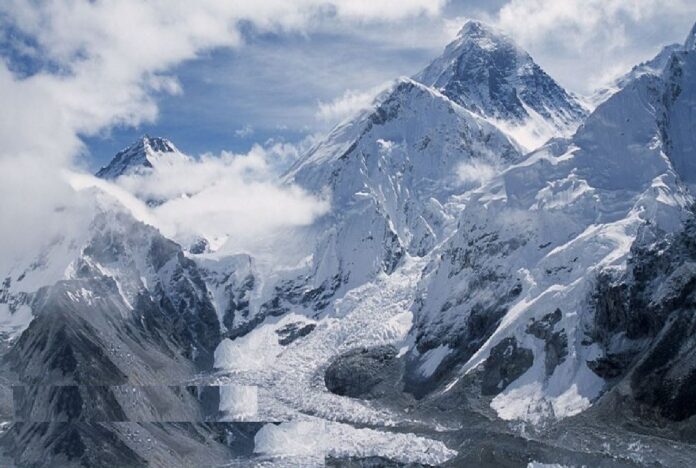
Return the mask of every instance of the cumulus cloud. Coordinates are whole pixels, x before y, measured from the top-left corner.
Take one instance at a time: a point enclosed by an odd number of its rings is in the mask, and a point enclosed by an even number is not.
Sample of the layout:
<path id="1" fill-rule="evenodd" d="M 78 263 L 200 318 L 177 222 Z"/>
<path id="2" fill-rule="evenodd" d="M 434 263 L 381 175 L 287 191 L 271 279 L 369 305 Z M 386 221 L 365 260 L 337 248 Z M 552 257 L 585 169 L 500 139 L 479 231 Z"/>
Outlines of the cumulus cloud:
<path id="1" fill-rule="evenodd" d="M 687 0 L 511 0 L 489 19 L 514 37 L 525 47 L 531 50 L 543 65 L 566 85 L 582 92 L 588 92 L 605 81 L 627 71 L 631 66 L 656 54 L 660 47 L 675 41 L 681 42 L 696 17 L 696 3 Z"/>
<path id="2" fill-rule="evenodd" d="M 274 165 L 276 158 L 287 157 L 288 145 L 274 144 L 268 147 L 256 145 L 246 154 L 223 153 L 219 155 L 204 155 L 199 159 L 173 158 L 165 164 L 157 164 L 152 170 L 121 176 L 112 183 L 88 175 L 72 174 L 70 178 L 71 185 L 78 190 L 95 187 L 107 193 L 120 202 L 139 220 L 157 227 L 163 234 L 186 245 L 201 236 L 207 239 L 217 249 L 224 248 L 226 252 L 244 251 L 253 253 L 256 248 L 267 245 L 266 240 L 276 232 L 288 233 L 292 228 L 306 226 L 329 210 L 330 201 L 307 193 L 300 188 L 279 183 Z"/>
<path id="3" fill-rule="evenodd" d="M 392 21 L 415 15 L 437 13 L 444 0 L 372 1 L 338 0 L 263 0 L 253 1 L 199 0 L 195 2 L 179 0 L 101 0 L 57 0 L 42 2 L 8 0 L 0 3 L 0 27 L 5 38 L 11 28 L 14 37 L 25 37 L 30 39 L 14 45 L 0 63 L 0 166 L 1 181 L 0 186 L 0 258 L 8 258 L 18 251 L 16 246 L 30 243 L 28 233 L 41 231 L 57 208 L 71 201 L 70 188 L 58 174 L 62 168 L 73 166 L 74 159 L 84 148 L 80 137 L 97 134 L 117 125 L 134 126 L 157 119 L 156 93 L 182 93 L 181 85 L 170 73 L 173 67 L 210 49 L 242 45 L 239 25 L 251 23 L 260 30 L 305 31 L 324 14 L 341 21 Z M 14 74 L 13 53 L 22 56 L 20 60 L 36 59 L 37 69 L 24 75 Z M 255 185 L 256 195 L 263 186 Z"/>

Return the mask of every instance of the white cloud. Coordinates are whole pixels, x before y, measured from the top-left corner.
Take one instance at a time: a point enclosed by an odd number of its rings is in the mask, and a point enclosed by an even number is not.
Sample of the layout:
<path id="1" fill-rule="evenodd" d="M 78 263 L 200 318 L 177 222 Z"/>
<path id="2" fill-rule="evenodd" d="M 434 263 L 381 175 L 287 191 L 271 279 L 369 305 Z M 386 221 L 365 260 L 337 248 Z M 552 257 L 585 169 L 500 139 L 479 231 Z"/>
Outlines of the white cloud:
<path id="1" fill-rule="evenodd" d="M 564 84 L 578 91 L 588 92 L 605 80 L 629 69 L 633 65 L 654 55 L 662 45 L 683 40 L 696 16 L 696 3 L 690 0 L 511 0 L 501 8 L 497 15 L 490 19 L 520 42 L 522 46 L 532 51 L 541 64 Z"/>
<path id="2" fill-rule="evenodd" d="M 254 128 L 250 125 L 246 125 L 241 128 L 235 130 L 235 135 L 240 138 L 245 138 L 251 136 L 254 132 Z"/>
<path id="3" fill-rule="evenodd" d="M 286 232 L 295 227 L 306 226 L 329 210 L 330 200 L 315 197 L 297 187 L 279 184 L 273 164 L 274 158 L 285 157 L 286 145 L 276 144 L 267 148 L 255 145 L 248 154 L 240 155 L 224 152 L 220 156 L 206 155 L 199 159 L 173 159 L 166 164 L 158 165 L 151 172 L 122 176 L 112 183 L 86 175 L 72 175 L 71 184 L 78 189 L 97 187 L 118 200 L 132 212 L 137 219 L 157 227 L 164 235 L 186 244 L 200 235 L 217 244 L 227 242 L 230 251 L 251 251 L 266 237 L 275 232 Z M 149 208 L 144 201 L 158 202 Z"/>
<path id="4" fill-rule="evenodd" d="M 477 187 L 482 185 L 489 180 L 498 172 L 495 166 L 479 161 L 473 160 L 471 161 L 464 161 L 456 168 L 456 172 L 459 179 L 464 185 Z"/>
<path id="5" fill-rule="evenodd" d="M 83 149 L 80 136 L 97 134 L 117 125 L 133 126 L 156 119 L 158 110 L 153 95 L 161 92 L 178 94 L 183 91 L 178 81 L 168 73 L 176 65 L 212 48 L 240 46 L 242 41 L 238 26 L 246 21 L 266 30 L 307 30 L 321 15 L 330 15 L 341 21 L 392 21 L 415 15 L 437 13 L 444 0 L 372 1 L 338 0 L 262 0 L 252 1 L 200 0 L 194 2 L 179 0 L 102 0 L 56 0 L 44 2 L 7 0 L 0 3 L 0 28 L 11 27 L 32 39 L 31 54 L 55 66 L 26 77 L 14 76 L 5 60 L 0 63 L 0 153 L 0 258 L 4 259 L 18 252 L 20 245 L 28 249 L 33 237 L 47 238 L 51 234 L 44 228 L 54 216 L 57 206 L 72 202 L 71 190 L 58 174 L 61 168 L 71 167 L 75 156 Z M 257 204 L 256 209 L 276 210 L 267 204 Z M 251 185 L 257 197 L 264 185 Z"/>

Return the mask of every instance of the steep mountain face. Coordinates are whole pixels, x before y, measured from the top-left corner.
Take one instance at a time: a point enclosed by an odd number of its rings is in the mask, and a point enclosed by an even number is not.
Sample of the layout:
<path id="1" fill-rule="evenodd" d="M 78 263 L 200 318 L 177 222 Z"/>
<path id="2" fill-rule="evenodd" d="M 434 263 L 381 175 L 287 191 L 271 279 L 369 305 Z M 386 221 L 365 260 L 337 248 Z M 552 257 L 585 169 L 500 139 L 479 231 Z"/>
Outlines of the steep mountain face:
<path id="1" fill-rule="evenodd" d="M 327 299 L 365 283 L 381 273 L 391 274 L 405 255 L 424 256 L 444 237 L 451 223 L 450 197 L 479 183 L 481 178 L 519 159 L 522 152 L 514 142 L 494 126 L 439 93 L 412 80 L 402 79 L 377 99 L 374 108 L 337 128 L 294 166 L 285 177 L 286 182 L 296 184 L 313 193 L 329 193 L 333 210 L 313 227 L 317 246 L 308 278 L 315 298 L 299 298 L 313 308 L 327 307 Z"/>
<path id="2" fill-rule="evenodd" d="M 658 54 L 653 58 L 635 66 L 627 73 L 617 78 L 607 86 L 598 90 L 590 96 L 589 100 L 591 105 L 596 108 L 600 104 L 607 100 L 611 96 L 628 85 L 641 76 L 646 74 L 661 75 L 673 53 L 684 48 L 683 44 L 672 44 L 662 48 Z"/>
<path id="3" fill-rule="evenodd" d="M 156 229 L 136 221 L 124 210 L 110 202 L 100 208 L 81 237 L 57 239 L 39 257 L 13 269 L 3 283 L 3 303 L 14 315 L 26 307 L 32 312 L 22 315 L 21 334 L 4 333 L 1 373 L 2 389 L 9 389 L 11 425 L 4 428 L 0 444 L 18 466 L 43 466 L 47 463 L 63 466 L 143 466 L 154 465 L 185 466 L 197 463 L 219 464 L 251 448 L 236 447 L 227 440 L 243 431 L 249 439 L 262 425 L 238 428 L 233 424 L 202 424 L 218 418 L 219 387 L 199 387 L 190 383 L 199 372 L 211 370 L 213 352 L 222 338 L 222 328 L 201 269 L 185 255 L 180 246 L 162 236 Z"/>
<path id="4" fill-rule="evenodd" d="M 383 273 L 391 274 L 406 255 L 423 257 L 450 234 L 461 205 L 457 196 L 483 183 L 493 175 L 521 159 L 525 146 L 535 146 L 548 138 L 575 128 L 585 115 L 584 109 L 509 39 L 481 23 L 472 21 L 466 24 L 455 41 L 447 47 L 443 55 L 412 80 L 403 78 L 376 99 L 373 108 L 339 126 L 295 164 L 283 178 L 288 183 L 295 183 L 314 194 L 329 194 L 333 211 L 318 222 L 307 236 L 316 244 L 311 265 L 295 277 L 279 283 L 274 298 L 260 308 L 258 317 L 281 314 L 297 307 L 316 312 L 330 306 L 331 300 Z M 527 141 L 531 124 L 534 142 Z"/>
<path id="5" fill-rule="evenodd" d="M 632 250 L 632 254 L 625 272 L 610 272 L 598 278 L 594 302 L 595 313 L 594 317 L 593 336 L 602 347 L 603 355 L 590 363 L 595 372 L 610 381 L 617 382 L 614 393 L 638 403 L 647 411 L 670 421 L 686 421 L 696 414 L 694 403 L 694 380 L 696 376 L 696 361 L 694 357 L 694 313 L 696 305 L 694 295 L 696 280 L 694 272 L 694 243 L 696 239 L 695 220 L 691 218 L 683 231 L 667 237 L 652 238 L 649 242 L 637 243 Z"/>
<path id="6" fill-rule="evenodd" d="M 43 320 L 40 310 L 44 308 L 66 309 L 52 304 L 58 302 L 67 306 L 71 302 L 87 304 L 97 296 L 114 302 L 104 308 L 117 308 L 106 314 L 128 321 L 165 325 L 170 328 L 157 331 L 173 340 L 178 351 L 187 358 L 204 363 L 210 361 L 212 352 L 220 339 L 219 323 L 206 286 L 195 263 L 186 257 L 178 245 L 162 236 L 157 230 L 136 221 L 126 212 L 112 205 L 98 212 L 82 237 L 58 239 L 36 260 L 27 261 L 28 265 L 17 265 L 6 279 L 5 284 L 8 296 L 26 298 L 36 317 L 30 326 L 38 326 L 37 322 Z M 92 297 L 89 293 L 92 288 L 106 288 L 117 296 L 105 291 Z M 46 320 L 53 319 L 53 314 L 46 314 Z M 80 285 L 81 281 L 88 281 L 89 285 Z"/>
<path id="7" fill-rule="evenodd" d="M 529 150 L 535 149 L 551 137 L 572 133 L 586 115 L 586 111 L 578 101 L 560 86 L 538 66 L 528 54 L 517 46 L 511 39 L 489 26 L 477 21 L 468 21 L 460 31 L 456 40 L 447 46 L 442 56 L 416 75 L 415 79 L 438 90 L 454 101 L 473 112 L 497 122 Z"/>
<path id="8" fill-rule="evenodd" d="M 267 271 L 249 254 L 224 255 L 209 251 L 204 238 L 184 249 L 101 193 L 88 223 L 7 271 L 0 287 L 0 410 L 13 424 L 0 427 L 0 446 L 10 462 L 20 465 L 177 466 L 265 463 L 299 466 L 376 466 L 418 463 L 429 465 L 524 466 L 534 461 L 595 466 L 685 464 L 694 458 L 694 434 L 696 222 L 690 189 L 696 182 L 694 123 L 696 104 L 696 30 L 682 46 L 668 48 L 654 60 L 636 67 L 590 115 L 508 38 L 477 22 L 468 22 L 442 55 L 414 79 L 401 79 L 376 99 L 373 106 L 335 129 L 290 168 L 281 181 L 331 199 L 331 211 L 311 225 L 290 233 L 313 248 L 300 265 Z M 165 139 L 146 137 L 120 153 L 97 176 L 107 179 L 145 175 L 175 160 L 190 160 Z M 528 154 L 523 149 L 555 136 Z"/>
<path id="9" fill-rule="evenodd" d="M 696 186 L 696 162 L 693 157 L 696 150 L 696 136 L 692 130 L 696 104 L 696 88 L 693 84 L 696 76 L 696 47 L 692 44 L 689 48 L 689 41 L 693 41 L 693 35 L 690 35 L 685 48 L 672 54 L 664 69 L 663 78 L 666 84 L 664 99 L 665 111 L 663 125 L 663 137 L 668 147 L 669 156 L 683 181 L 693 190 Z"/>
<path id="10" fill-rule="evenodd" d="M 124 175 L 143 173 L 159 165 L 167 164 L 177 160 L 188 160 L 189 158 L 183 154 L 169 141 L 163 138 L 155 137 L 151 137 L 146 135 L 118 153 L 116 155 L 107 166 L 102 167 L 96 174 L 97 177 L 108 179 L 115 179 Z"/>
<path id="11" fill-rule="evenodd" d="M 691 173 L 688 163 L 692 142 L 683 129 L 693 121 L 694 102 L 686 79 L 694 56 L 686 50 L 672 54 L 662 77 L 643 73 L 597 108 L 571 139 L 554 141 L 508 169 L 468 197 L 455 234 L 443 244 L 424 273 L 420 294 L 414 305 L 416 345 L 407 382 L 414 390 L 439 388 L 445 392 L 479 379 L 479 390 L 501 418 L 537 421 L 576 414 L 585 409 L 625 374 L 636 400 L 658 406 L 665 415 L 683 418 L 694 413 L 684 406 L 677 414 L 671 405 L 686 395 L 681 384 L 691 378 L 687 339 L 673 339 L 667 352 L 665 339 L 684 307 L 688 308 L 688 267 L 653 243 L 671 232 L 688 245 L 688 234 L 678 234 L 691 216 L 692 198 L 681 181 L 688 181 Z M 667 281 L 652 284 L 651 268 L 666 268 L 665 272 L 653 272 Z M 681 383 L 668 396 L 665 375 Z M 623 278 L 618 286 L 606 278 Z"/>

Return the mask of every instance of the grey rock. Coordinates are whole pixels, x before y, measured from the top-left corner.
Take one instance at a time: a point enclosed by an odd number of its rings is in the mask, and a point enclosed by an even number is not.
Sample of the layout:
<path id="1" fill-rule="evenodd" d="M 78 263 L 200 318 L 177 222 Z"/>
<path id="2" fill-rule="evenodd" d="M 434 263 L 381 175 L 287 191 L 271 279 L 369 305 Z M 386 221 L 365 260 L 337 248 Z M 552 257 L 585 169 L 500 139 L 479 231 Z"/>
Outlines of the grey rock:
<path id="1" fill-rule="evenodd" d="M 373 392 L 378 385 L 384 381 L 384 375 L 395 360 L 398 351 L 392 346 L 383 346 L 374 348 L 361 348 L 349 351 L 335 359 L 325 371 L 324 381 L 328 390 L 338 395 L 359 398 L 372 398 L 376 396 Z"/>
<path id="2" fill-rule="evenodd" d="M 520 347 L 514 337 L 509 337 L 504 339 L 491 349 L 490 355 L 484 363 L 481 390 L 482 395 L 496 395 L 503 391 L 509 384 L 518 378 L 528 370 L 533 365 L 533 354 L 532 350 Z"/>

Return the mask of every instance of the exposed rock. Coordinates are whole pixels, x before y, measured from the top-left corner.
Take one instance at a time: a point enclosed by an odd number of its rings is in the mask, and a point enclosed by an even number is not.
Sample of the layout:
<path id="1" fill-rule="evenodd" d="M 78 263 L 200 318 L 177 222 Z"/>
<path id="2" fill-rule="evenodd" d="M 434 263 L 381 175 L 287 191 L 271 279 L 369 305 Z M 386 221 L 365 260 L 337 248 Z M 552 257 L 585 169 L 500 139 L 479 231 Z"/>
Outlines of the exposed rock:
<path id="1" fill-rule="evenodd" d="M 279 344 L 286 346 L 298 339 L 308 335 L 310 333 L 315 329 L 316 325 L 313 323 L 306 324 L 302 322 L 295 322 L 286 325 L 280 329 L 275 330 L 279 337 L 278 340 Z"/>
<path id="2" fill-rule="evenodd" d="M 328 390 L 335 394 L 357 398 L 371 398 L 376 396 L 372 392 L 384 379 L 383 373 L 387 371 L 397 355 L 397 350 L 392 346 L 382 346 L 374 348 L 361 348 L 350 351 L 340 356 L 331 363 L 325 372 L 324 380 Z"/>
<path id="3" fill-rule="evenodd" d="M 481 385 L 481 391 L 483 395 L 495 395 L 503 391 L 508 385 L 526 372 L 533 365 L 533 354 L 532 350 L 520 347 L 514 337 L 509 337 L 504 339 L 491 349 L 490 354 L 483 367 L 483 377 Z"/>
<path id="4" fill-rule="evenodd" d="M 561 320 L 562 316 L 561 310 L 557 308 L 554 312 L 546 315 L 539 320 L 532 321 L 527 328 L 528 333 L 544 341 L 546 375 L 550 376 L 558 365 L 564 360 L 568 353 L 568 343 L 567 336 L 564 330 L 554 332 L 555 325 Z"/>

